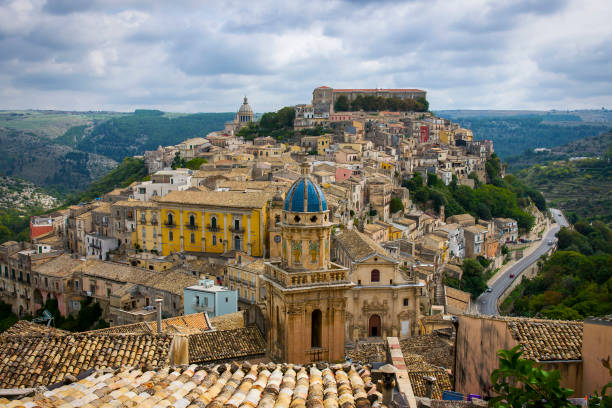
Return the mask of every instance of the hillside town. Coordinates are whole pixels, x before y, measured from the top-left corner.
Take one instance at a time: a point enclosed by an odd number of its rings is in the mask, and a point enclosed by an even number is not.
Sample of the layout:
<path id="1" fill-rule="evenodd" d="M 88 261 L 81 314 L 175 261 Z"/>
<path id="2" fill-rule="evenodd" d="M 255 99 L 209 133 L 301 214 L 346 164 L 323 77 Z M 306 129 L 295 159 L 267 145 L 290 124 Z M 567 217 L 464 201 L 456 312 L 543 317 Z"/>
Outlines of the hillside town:
<path id="1" fill-rule="evenodd" d="M 278 140 L 272 136 L 242 137 L 240 131 L 256 121 L 247 96 L 223 130 L 143 153 L 148 177 L 90 201 L 30 219 L 30 242 L 9 241 L 0 245 L 0 298 L 19 318 L 36 315 L 53 300 L 62 317 L 77 317 L 88 302 L 98 304 L 107 326 L 74 333 L 55 328 L 48 316 L 37 323 L 21 320 L 0 336 L 0 403 L 13 406 L 102 406 L 103 401 L 120 400 L 127 406 L 280 406 L 372 407 L 393 406 L 486 406 L 484 398 L 493 395 L 490 373 L 497 367 L 497 350 L 523 345 L 527 357 L 541 366 L 560 370 L 562 385 L 573 389 L 576 399 L 601 388 L 607 374 L 600 362 L 612 337 L 611 318 L 566 321 L 482 314 L 474 296 L 448 283 L 462 278 L 466 259 L 481 260 L 492 278 L 526 254 L 531 243 L 540 242 L 556 221 L 531 203 L 527 208 L 535 222 L 530 231 L 521 230 L 516 219 L 449 214 L 443 204 L 437 211 L 418 207 L 403 181 L 420 174 L 426 181 L 433 174 L 446 185 L 474 187 L 489 182 L 486 166 L 495 151 L 492 140 L 475 140 L 472 131 L 426 110 L 345 110 L 336 108 L 378 98 L 414 107 L 426 100 L 426 92 L 418 89 L 336 89 L 321 85 L 313 90 L 311 102 L 294 106 L 293 130 L 301 132 L 299 140 Z M 202 163 L 196 170 L 179 165 L 200 158 Z"/>

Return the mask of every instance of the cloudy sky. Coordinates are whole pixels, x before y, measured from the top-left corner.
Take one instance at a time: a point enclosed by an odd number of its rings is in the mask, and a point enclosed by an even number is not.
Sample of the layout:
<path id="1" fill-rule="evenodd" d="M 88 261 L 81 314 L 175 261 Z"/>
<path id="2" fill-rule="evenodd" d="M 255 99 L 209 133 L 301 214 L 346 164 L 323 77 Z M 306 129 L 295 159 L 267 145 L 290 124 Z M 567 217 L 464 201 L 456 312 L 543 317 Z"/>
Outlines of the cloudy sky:
<path id="1" fill-rule="evenodd" d="M 272 110 L 286 105 L 310 102 L 312 89 L 322 84 L 334 87 L 420 88 L 427 90 L 432 109 L 560 109 L 612 107 L 612 0 L 519 0 L 497 1 L 462 0 L 386 1 L 307 1 L 95 0 L 0 0 L 0 109 L 27 108 L 130 111 L 141 106 L 179 112 L 235 111 L 246 94 L 257 113 Z"/>

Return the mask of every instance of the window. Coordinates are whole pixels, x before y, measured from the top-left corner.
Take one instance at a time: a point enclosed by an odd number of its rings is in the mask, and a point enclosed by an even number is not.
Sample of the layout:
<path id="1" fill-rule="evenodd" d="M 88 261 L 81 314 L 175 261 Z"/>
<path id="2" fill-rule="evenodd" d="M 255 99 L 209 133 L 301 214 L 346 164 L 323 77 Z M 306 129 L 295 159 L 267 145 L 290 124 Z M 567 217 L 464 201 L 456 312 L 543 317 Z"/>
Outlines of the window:
<path id="1" fill-rule="evenodd" d="M 225 302 L 228 303 L 228 297 L 225 297 Z"/>
<path id="2" fill-rule="evenodd" d="M 317 309 L 312 312 L 311 319 L 311 348 L 321 347 L 322 329 L 322 314 L 321 310 Z"/>
<path id="3" fill-rule="evenodd" d="M 408 298 L 404 298 L 403 301 L 403 306 L 409 306 L 409 300 Z"/>
<path id="4" fill-rule="evenodd" d="M 238 220 L 236 220 L 234 221 L 235 225 L 235 229 L 237 232 L 240 228 L 240 221 Z"/>
<path id="5" fill-rule="evenodd" d="M 143 213 L 141 213 L 141 223 L 146 223 L 146 215 L 143 211 Z"/>
<path id="6" fill-rule="evenodd" d="M 146 239 L 146 229 L 144 228 L 142 228 L 142 238 L 143 240 Z"/>
<path id="7" fill-rule="evenodd" d="M 146 194 L 146 189 L 141 187 L 140 189 L 139 187 L 139 194 L 144 194 L 142 195 Z"/>
<path id="8" fill-rule="evenodd" d="M 371 271 L 371 282 L 379 282 L 380 280 L 380 274 L 379 270 L 375 269 Z"/>
<path id="9" fill-rule="evenodd" d="M 204 304 L 204 306 L 208 306 L 208 298 L 206 297 L 203 298 Z"/>
<path id="10" fill-rule="evenodd" d="M 172 213 L 168 213 L 167 218 L 167 223 L 168 225 L 172 225 L 174 224 L 173 219 L 173 215 Z"/>
<path id="11" fill-rule="evenodd" d="M 196 296 L 195 298 L 195 302 L 196 306 L 199 306 L 199 296 Z"/>
<path id="12" fill-rule="evenodd" d="M 79 281 L 75 281 L 74 283 L 74 287 L 77 292 L 79 289 Z"/>
<path id="13" fill-rule="evenodd" d="M 239 250 L 241 250 L 241 245 L 240 238 L 239 236 L 235 236 L 235 242 L 234 249 Z"/>
<path id="14" fill-rule="evenodd" d="M 212 229 L 216 229 L 217 227 L 217 218 L 215 217 L 211 217 L 211 227 Z"/>
<path id="15" fill-rule="evenodd" d="M 196 226 L 195 225 L 195 214 L 194 216 L 193 214 L 189 216 L 189 225 L 192 227 Z"/>
<path id="16" fill-rule="evenodd" d="M 190 241 L 193 245 L 195 242 L 195 234 L 192 232 L 190 235 Z"/>
<path id="17" fill-rule="evenodd" d="M 215 246 L 217 245 L 217 236 L 213 234 L 212 237 L 212 245 Z"/>
<path id="18" fill-rule="evenodd" d="M 156 228 L 153 228 L 153 238 L 155 239 L 157 235 Z"/>
<path id="19" fill-rule="evenodd" d="M 111 293 L 111 288 L 108 288 L 107 286 L 107 297 L 110 297 Z"/>
<path id="20" fill-rule="evenodd" d="M 169 241 L 173 241 L 173 232 L 171 231 L 169 231 Z"/>

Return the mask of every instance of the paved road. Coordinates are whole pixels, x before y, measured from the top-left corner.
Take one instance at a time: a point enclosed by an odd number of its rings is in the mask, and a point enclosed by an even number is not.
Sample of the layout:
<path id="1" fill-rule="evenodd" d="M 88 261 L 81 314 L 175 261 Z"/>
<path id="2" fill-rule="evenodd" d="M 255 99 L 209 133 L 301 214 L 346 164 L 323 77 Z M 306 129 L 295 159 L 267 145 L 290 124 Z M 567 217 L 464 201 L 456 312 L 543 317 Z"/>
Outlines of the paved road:
<path id="1" fill-rule="evenodd" d="M 499 314 L 497 308 L 497 301 L 502 294 L 513 281 L 518 278 L 521 273 L 532 264 L 537 261 L 540 257 L 550 249 L 549 241 L 556 241 L 555 235 L 559 230 L 561 226 L 569 226 L 567 221 L 559 209 L 551 209 L 551 212 L 556 221 L 557 225 L 548 232 L 543 238 L 536 249 L 528 255 L 518 261 L 504 272 L 491 287 L 491 292 L 484 292 L 477 300 L 477 305 L 480 313 L 488 315 L 495 315 Z M 514 279 L 509 277 L 510 273 L 514 275 Z"/>

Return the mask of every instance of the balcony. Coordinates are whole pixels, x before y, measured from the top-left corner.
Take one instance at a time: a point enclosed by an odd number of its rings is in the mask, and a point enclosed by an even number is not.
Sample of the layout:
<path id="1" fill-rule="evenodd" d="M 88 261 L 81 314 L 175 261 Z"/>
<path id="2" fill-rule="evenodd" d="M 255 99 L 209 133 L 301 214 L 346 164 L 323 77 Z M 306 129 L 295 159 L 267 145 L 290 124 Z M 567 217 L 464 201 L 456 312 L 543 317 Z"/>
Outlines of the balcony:
<path id="1" fill-rule="evenodd" d="M 245 229 L 241 227 L 237 228 L 233 227 L 234 228 L 230 228 L 230 231 L 233 233 L 244 233 Z"/>
<path id="2" fill-rule="evenodd" d="M 264 279 L 274 281 L 287 288 L 294 288 L 324 285 L 330 287 L 351 287 L 355 285 L 348 279 L 348 270 L 340 265 L 333 263 L 331 265 L 331 269 L 328 270 L 288 272 L 279 267 L 280 262 L 266 263 L 266 269 Z"/>
<path id="3" fill-rule="evenodd" d="M 185 225 L 186 228 L 190 230 L 198 230 L 198 228 L 199 228 L 197 224 L 189 224 Z"/>
<path id="4" fill-rule="evenodd" d="M 151 225 L 158 225 L 158 223 L 157 219 L 153 219 L 150 221 Z"/>
<path id="5" fill-rule="evenodd" d="M 219 232 L 220 230 L 219 226 L 217 225 L 213 226 L 210 224 L 209 223 L 206 227 L 209 231 L 214 232 Z"/>
<path id="6" fill-rule="evenodd" d="M 168 228 L 176 228 L 176 224 L 173 222 L 165 222 L 164 225 Z"/>

